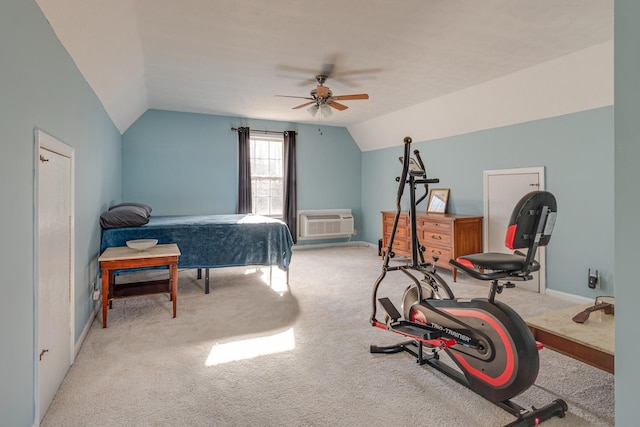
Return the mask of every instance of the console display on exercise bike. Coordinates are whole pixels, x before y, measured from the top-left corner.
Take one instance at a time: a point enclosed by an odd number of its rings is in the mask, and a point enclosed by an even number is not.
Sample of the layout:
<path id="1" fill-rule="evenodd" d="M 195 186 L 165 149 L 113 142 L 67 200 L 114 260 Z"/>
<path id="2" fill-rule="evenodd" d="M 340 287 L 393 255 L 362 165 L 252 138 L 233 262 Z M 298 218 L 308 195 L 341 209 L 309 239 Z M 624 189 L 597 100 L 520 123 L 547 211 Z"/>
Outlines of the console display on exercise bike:
<path id="1" fill-rule="evenodd" d="M 509 400 L 530 388 L 536 380 L 539 368 L 539 360 L 537 343 L 525 322 L 513 309 L 495 298 L 505 287 L 498 280 L 529 280 L 540 267 L 534 258 L 538 247 L 548 244 L 556 219 L 557 209 L 555 197 L 547 191 L 534 191 L 524 196 L 513 210 L 504 245 L 515 252 L 511 254 L 489 253 L 468 255 L 449 261 L 451 265 L 477 279 L 491 281 L 488 298 L 457 299 L 449 286 L 436 270 L 436 260 L 425 260 L 416 229 L 416 206 L 428 195 L 428 185 L 440 180 L 427 178 L 426 169 L 418 151 L 414 150 L 415 160 L 411 157 L 411 138 L 404 139 L 404 156 L 400 158 L 403 165 L 397 192 L 396 213 L 381 272 L 373 288 L 371 325 L 410 339 L 393 346 L 370 346 L 371 353 L 387 353 L 408 352 L 422 365 L 428 364 L 516 416 L 517 420 L 511 425 L 533 425 L 555 416 L 563 417 L 568 405 L 559 398 L 542 408 L 527 410 Z M 406 186 L 409 190 L 412 258 L 403 264 L 389 265 L 393 256 L 392 247 L 401 210 L 401 202 Z M 378 297 L 379 289 L 388 272 L 401 271 L 410 280 L 401 300 L 401 310 L 397 309 L 389 297 Z M 439 359 L 442 351 L 446 352 L 458 369 Z M 416 189 L 419 184 L 424 184 L 425 194 L 416 200 Z M 377 319 L 378 307 L 384 314 L 383 322 Z"/>

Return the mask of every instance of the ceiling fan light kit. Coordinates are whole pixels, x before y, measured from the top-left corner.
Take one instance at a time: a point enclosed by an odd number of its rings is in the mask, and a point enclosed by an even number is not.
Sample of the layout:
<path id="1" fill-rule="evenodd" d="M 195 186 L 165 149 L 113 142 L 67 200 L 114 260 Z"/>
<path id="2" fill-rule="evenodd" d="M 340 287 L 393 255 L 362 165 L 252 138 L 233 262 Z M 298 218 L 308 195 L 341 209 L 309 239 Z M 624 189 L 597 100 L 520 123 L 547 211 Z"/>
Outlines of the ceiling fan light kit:
<path id="1" fill-rule="evenodd" d="M 331 116 L 332 114 L 331 108 L 327 105 L 326 104 L 320 105 L 312 104 L 307 110 L 311 115 L 311 116 L 315 117 L 318 111 L 320 111 L 322 118 L 327 118 Z"/>

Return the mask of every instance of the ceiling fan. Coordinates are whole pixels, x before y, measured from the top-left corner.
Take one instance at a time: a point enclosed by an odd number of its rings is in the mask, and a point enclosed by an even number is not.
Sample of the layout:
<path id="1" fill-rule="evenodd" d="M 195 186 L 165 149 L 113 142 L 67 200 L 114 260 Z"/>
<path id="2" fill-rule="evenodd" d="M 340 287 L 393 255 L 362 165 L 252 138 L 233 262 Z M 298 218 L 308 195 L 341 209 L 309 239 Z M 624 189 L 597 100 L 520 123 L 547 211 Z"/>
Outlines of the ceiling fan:
<path id="1" fill-rule="evenodd" d="M 331 107 L 337 110 L 342 111 L 349 107 L 336 101 L 357 100 L 365 100 L 369 98 L 368 94 L 357 94 L 334 96 L 330 88 L 324 85 L 324 84 L 328 77 L 326 74 L 319 74 L 315 76 L 315 78 L 318 84 L 315 89 L 311 90 L 310 97 L 279 95 L 275 96 L 284 97 L 306 99 L 310 101 L 294 107 L 291 109 L 298 109 L 311 106 L 308 110 L 313 117 L 320 110 L 324 117 L 331 115 Z"/>

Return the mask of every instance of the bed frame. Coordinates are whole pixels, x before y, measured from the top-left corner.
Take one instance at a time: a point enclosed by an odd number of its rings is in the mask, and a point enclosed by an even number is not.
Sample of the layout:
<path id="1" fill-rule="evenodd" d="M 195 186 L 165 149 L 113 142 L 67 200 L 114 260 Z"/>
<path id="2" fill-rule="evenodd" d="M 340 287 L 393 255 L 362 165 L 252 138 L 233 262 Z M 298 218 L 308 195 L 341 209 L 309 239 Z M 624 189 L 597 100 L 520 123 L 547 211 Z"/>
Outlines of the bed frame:
<path id="1" fill-rule="evenodd" d="M 159 244 L 176 243 L 180 249 L 179 268 L 198 269 L 198 278 L 201 279 L 201 269 L 205 269 L 205 293 L 209 294 L 209 268 L 237 267 L 242 266 L 276 266 L 287 272 L 288 284 L 288 269 L 292 255 L 293 241 L 288 227 L 284 222 L 273 218 L 250 214 L 230 214 L 228 215 L 181 216 L 152 216 L 147 224 L 141 226 L 104 229 L 102 235 L 100 253 L 109 247 L 125 246 L 127 240 L 144 239 L 157 239 Z"/>

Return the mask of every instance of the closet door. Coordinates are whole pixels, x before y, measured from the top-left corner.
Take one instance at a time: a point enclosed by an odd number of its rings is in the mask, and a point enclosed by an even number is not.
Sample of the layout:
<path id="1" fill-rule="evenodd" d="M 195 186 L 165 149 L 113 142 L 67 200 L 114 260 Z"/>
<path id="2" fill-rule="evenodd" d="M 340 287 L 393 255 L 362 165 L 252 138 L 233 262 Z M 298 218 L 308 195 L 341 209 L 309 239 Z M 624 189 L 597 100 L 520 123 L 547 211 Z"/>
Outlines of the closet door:
<path id="1" fill-rule="evenodd" d="M 38 345 L 37 353 L 38 373 L 39 417 L 41 421 L 73 361 L 73 341 L 71 317 L 72 273 L 72 167 L 71 158 L 41 146 L 39 149 L 38 170 Z"/>

